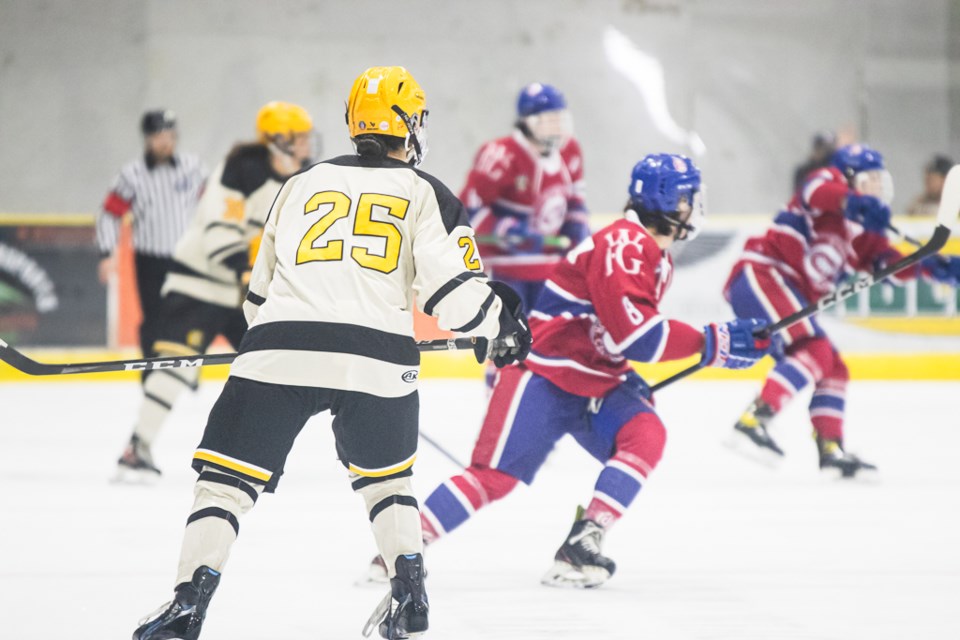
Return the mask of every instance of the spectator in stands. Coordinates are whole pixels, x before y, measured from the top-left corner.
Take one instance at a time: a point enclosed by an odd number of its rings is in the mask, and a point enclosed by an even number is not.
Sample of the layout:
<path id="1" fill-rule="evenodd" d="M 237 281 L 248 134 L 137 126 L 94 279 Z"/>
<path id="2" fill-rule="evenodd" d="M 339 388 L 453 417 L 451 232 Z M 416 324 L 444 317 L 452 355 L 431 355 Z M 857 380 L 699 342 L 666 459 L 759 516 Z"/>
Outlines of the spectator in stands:
<path id="1" fill-rule="evenodd" d="M 142 313 L 140 341 L 144 357 L 152 354 L 161 297 L 160 290 L 173 263 L 171 256 L 178 241 L 193 217 L 208 171 L 196 155 L 177 151 L 176 115 L 170 110 L 147 111 L 141 118 L 141 129 L 144 139 L 144 153 L 122 167 L 105 199 L 96 222 L 97 240 L 102 256 L 99 268 L 100 281 L 106 284 L 116 267 L 115 253 L 122 219 L 129 212 L 133 220 L 133 244 L 137 286 Z"/>
<path id="2" fill-rule="evenodd" d="M 806 177 L 810 172 L 828 165 L 833 154 L 837 147 L 837 135 L 831 131 L 820 131 L 813 136 L 810 154 L 803 163 L 795 168 L 792 193 L 798 191 L 805 181 Z"/>
<path id="3" fill-rule="evenodd" d="M 912 216 L 936 216 L 946 175 L 954 164 L 951 158 L 944 155 L 935 155 L 925 167 L 924 184 L 924 192 L 918 196 L 907 206 L 906 214 Z"/>

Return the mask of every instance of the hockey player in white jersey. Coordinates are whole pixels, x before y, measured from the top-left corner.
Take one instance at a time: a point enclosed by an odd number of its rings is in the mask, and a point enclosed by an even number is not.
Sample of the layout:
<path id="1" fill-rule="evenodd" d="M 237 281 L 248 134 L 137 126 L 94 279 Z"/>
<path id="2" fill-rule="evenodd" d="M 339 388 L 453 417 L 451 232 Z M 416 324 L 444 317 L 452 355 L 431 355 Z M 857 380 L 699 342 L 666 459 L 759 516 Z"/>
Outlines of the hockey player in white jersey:
<path id="1" fill-rule="evenodd" d="M 247 327 L 241 308 L 246 279 L 250 274 L 250 258 L 258 243 L 267 214 L 284 180 L 309 163 L 312 152 L 312 119 L 302 106 L 276 101 L 261 107 L 256 118 L 257 142 L 237 144 L 208 181 L 193 221 L 176 246 L 173 266 L 164 283 L 154 353 L 160 356 L 193 356 L 205 352 L 217 335 L 222 335 L 236 349 Z M 179 395 L 197 385 L 198 368 L 156 370 L 145 378 L 140 411 L 129 441 L 118 461 L 117 481 L 125 482 L 150 482 L 161 475 L 152 457 L 151 448 Z"/>
<path id="2" fill-rule="evenodd" d="M 517 294 L 501 283 L 487 282 L 463 205 L 440 181 L 416 169 L 426 150 L 425 93 L 403 67 L 373 67 L 358 77 L 349 96 L 346 119 L 357 153 L 324 161 L 286 181 L 270 211 L 244 309 L 250 325 L 225 387 L 213 409 L 192 466 L 200 473 L 184 538 L 173 601 L 135 630 L 134 640 L 196 639 L 244 513 L 252 507 L 261 493 L 274 491 L 295 438 L 310 416 L 330 410 L 338 457 L 349 473 L 353 489 L 365 499 L 376 543 L 388 567 L 392 589 L 366 628 L 391 639 L 415 637 L 427 630 L 428 603 L 425 591 L 420 515 L 410 482 L 418 438 L 418 352 L 413 337 L 414 295 L 424 311 L 437 317 L 441 328 L 480 335 L 478 356 L 489 356 L 500 366 L 526 358 L 531 337 Z"/>

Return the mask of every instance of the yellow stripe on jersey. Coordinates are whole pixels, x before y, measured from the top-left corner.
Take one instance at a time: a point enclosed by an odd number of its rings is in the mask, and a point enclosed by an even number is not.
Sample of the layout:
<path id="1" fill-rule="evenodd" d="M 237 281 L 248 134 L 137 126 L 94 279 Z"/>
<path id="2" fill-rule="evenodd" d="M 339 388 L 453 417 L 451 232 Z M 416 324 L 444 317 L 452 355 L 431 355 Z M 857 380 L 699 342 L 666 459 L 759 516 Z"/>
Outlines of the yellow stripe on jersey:
<path id="1" fill-rule="evenodd" d="M 213 463 L 238 472 L 266 483 L 270 481 L 272 477 L 272 473 L 259 467 L 232 458 L 215 452 L 203 449 L 198 449 L 194 455 L 194 459 Z"/>
<path id="2" fill-rule="evenodd" d="M 377 469 L 366 469 L 358 467 L 351 463 L 348 465 L 349 471 L 361 476 L 370 477 L 382 477 L 401 472 L 411 467 L 414 463 L 416 458 L 416 453 L 406 460 L 395 466 Z"/>

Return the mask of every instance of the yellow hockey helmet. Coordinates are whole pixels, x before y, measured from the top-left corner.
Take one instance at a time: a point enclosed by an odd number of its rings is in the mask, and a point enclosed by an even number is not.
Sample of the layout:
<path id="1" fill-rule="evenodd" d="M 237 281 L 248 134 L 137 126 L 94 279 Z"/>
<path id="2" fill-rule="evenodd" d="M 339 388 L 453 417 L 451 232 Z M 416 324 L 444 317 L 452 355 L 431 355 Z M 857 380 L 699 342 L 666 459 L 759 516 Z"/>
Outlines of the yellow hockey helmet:
<path id="1" fill-rule="evenodd" d="M 371 67 L 358 76 L 353 85 L 347 101 L 346 120 L 351 138 L 366 134 L 387 135 L 405 139 L 408 156 L 415 164 L 419 164 L 426 152 L 426 121 L 427 115 L 425 93 L 409 71 L 400 66 Z"/>
<path id="2" fill-rule="evenodd" d="M 313 122 L 308 112 L 301 106 L 286 102 L 274 101 L 266 104 L 258 112 L 256 119 L 256 128 L 258 137 L 262 143 L 274 140 L 278 136 L 289 138 L 296 134 L 309 133 L 313 128 Z"/>

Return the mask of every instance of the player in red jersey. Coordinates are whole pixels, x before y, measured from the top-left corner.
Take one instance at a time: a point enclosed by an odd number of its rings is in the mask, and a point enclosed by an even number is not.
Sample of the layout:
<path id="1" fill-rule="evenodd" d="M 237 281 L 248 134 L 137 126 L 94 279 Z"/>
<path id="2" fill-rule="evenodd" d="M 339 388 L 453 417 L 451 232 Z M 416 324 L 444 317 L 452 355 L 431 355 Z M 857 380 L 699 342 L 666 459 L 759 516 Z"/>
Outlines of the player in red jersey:
<path id="1" fill-rule="evenodd" d="M 555 267 L 529 317 L 535 344 L 524 365 L 504 368 L 498 377 L 469 468 L 438 486 L 423 502 L 421 514 L 425 542 L 430 543 L 463 523 L 477 510 L 507 495 L 520 482 L 531 483 L 555 443 L 567 433 L 605 466 L 596 481 L 593 498 L 586 510 L 581 511 L 542 582 L 554 586 L 595 587 L 606 581 L 615 571 L 614 562 L 600 553 L 605 531 L 625 512 L 660 459 L 666 438 L 665 429 L 654 409 L 646 383 L 631 369 L 629 361 L 653 362 L 680 359 L 699 353 L 704 365 L 731 368 L 749 368 L 769 351 L 771 341 L 754 338 L 753 331 L 765 325 L 764 321 L 744 319 L 698 328 L 662 316 L 657 309 L 672 279 L 672 260 L 666 250 L 677 240 L 692 239 L 702 220 L 699 170 L 684 156 L 659 154 L 648 156 L 634 167 L 629 188 L 630 199 L 623 217 L 581 242 Z"/>
<path id="2" fill-rule="evenodd" d="M 841 279 L 856 271 L 873 271 L 902 257 L 883 235 L 890 223 L 891 180 L 880 153 L 863 144 L 842 146 L 834 155 L 831 166 L 812 171 L 784 210 L 780 211 L 766 234 L 748 239 L 725 287 L 725 295 L 739 317 L 760 317 L 775 323 L 832 290 Z M 843 450 L 845 391 L 849 376 L 846 364 L 815 318 L 811 317 L 781 332 L 786 348 L 765 382 L 760 393 L 735 425 L 735 437 L 752 453 L 774 460 L 784 455 L 766 428 L 787 402 L 811 383 L 814 389 L 809 411 L 819 450 L 820 469 L 835 471 L 848 478 L 876 467 Z M 915 277 L 920 272 L 939 281 L 955 283 L 960 276 L 960 259 L 935 257 L 918 268 L 902 271 L 897 278 Z"/>
<path id="3" fill-rule="evenodd" d="M 564 96 L 551 85 L 535 83 L 527 86 L 520 93 L 517 106 L 518 117 L 514 131 L 510 135 L 485 143 L 478 152 L 459 198 L 467 205 L 485 263 L 492 276 L 509 284 L 521 295 L 526 310 L 531 309 L 550 271 L 566 250 L 588 236 L 587 211 L 584 201 L 583 161 L 579 145 L 572 135 L 572 122 Z"/>

